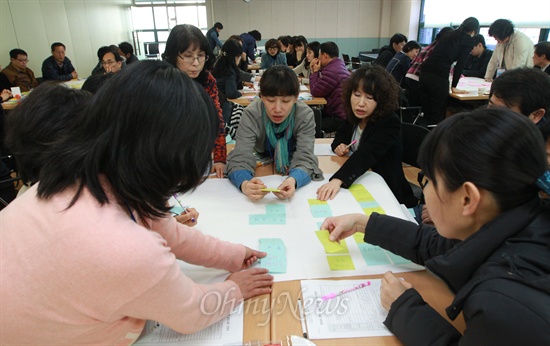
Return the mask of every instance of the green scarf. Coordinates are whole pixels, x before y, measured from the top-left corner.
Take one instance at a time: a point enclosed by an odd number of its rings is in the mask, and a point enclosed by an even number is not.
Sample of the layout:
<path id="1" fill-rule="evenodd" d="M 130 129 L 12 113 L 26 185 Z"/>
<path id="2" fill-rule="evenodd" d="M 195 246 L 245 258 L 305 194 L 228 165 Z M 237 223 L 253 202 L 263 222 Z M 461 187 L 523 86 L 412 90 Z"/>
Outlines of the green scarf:
<path id="1" fill-rule="evenodd" d="M 273 159 L 275 163 L 275 170 L 277 174 L 288 175 L 289 173 L 290 160 L 289 155 L 289 141 L 292 136 L 295 120 L 295 113 L 296 105 L 294 105 L 288 117 L 279 125 L 273 123 L 267 115 L 265 108 L 262 103 L 262 115 L 266 129 L 266 135 L 270 145 L 274 148 L 274 155 Z"/>

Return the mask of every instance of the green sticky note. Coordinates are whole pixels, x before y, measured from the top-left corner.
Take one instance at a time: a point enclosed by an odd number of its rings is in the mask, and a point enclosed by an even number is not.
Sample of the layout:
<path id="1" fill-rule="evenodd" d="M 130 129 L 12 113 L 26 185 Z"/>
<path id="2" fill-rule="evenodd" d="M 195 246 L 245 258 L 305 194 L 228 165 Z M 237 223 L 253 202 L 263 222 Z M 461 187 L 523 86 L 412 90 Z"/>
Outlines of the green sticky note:
<path id="1" fill-rule="evenodd" d="M 330 254 L 345 254 L 349 252 L 347 245 L 345 241 L 341 241 L 340 243 L 331 241 L 330 242 L 328 230 L 320 230 L 315 232 L 325 250 L 325 253 Z"/>
<path id="2" fill-rule="evenodd" d="M 352 259 L 350 255 L 337 255 L 335 256 L 327 256 L 327 259 L 330 269 L 334 271 L 339 270 L 355 270 L 355 267 L 353 263 Z"/>
<path id="3" fill-rule="evenodd" d="M 308 199 L 308 204 L 311 205 L 328 205 L 328 203 L 327 201 L 323 201 L 316 199 Z"/>
<path id="4" fill-rule="evenodd" d="M 270 273 L 286 273 L 287 263 L 286 252 L 286 248 L 282 239 L 278 238 L 260 238 L 260 251 L 266 252 L 267 256 L 260 259 L 260 267 L 268 269 Z"/>
<path id="5" fill-rule="evenodd" d="M 264 188 L 260 190 L 263 192 L 281 192 L 281 190 L 276 188 Z"/>

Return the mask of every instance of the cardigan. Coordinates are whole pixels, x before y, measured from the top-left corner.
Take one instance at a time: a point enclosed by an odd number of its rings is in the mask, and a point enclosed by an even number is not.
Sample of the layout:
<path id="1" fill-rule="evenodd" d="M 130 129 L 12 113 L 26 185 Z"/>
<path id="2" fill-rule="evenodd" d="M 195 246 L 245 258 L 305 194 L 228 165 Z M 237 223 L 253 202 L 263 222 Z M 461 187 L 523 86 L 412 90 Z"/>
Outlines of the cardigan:
<path id="1" fill-rule="evenodd" d="M 498 68 L 501 68 L 504 61 L 506 70 L 524 66 L 529 67 L 533 67 L 532 57 L 534 53 L 534 44 L 525 34 L 515 29 L 508 42 L 503 44 L 497 44 L 487 67 L 487 70 L 485 74 L 485 79 L 492 79 Z"/>

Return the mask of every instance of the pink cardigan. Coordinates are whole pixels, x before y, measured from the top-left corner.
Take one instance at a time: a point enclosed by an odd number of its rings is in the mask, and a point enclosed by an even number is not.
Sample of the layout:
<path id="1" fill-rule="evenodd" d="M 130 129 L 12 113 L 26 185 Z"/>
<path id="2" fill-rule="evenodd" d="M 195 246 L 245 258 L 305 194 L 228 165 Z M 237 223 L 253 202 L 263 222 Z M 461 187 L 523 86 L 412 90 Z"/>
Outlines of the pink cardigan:
<path id="1" fill-rule="evenodd" d="M 140 334 L 147 319 L 158 321 L 182 333 L 193 333 L 221 319 L 230 313 L 232 306 L 223 302 L 234 300 L 236 305 L 242 301 L 242 295 L 238 286 L 231 281 L 207 285 L 196 284 L 182 273 L 175 258 L 190 263 L 238 272 L 246 254 L 244 246 L 224 242 L 178 223 L 171 217 L 155 221 L 149 220 L 149 228 L 133 222 L 125 206 L 112 202 L 101 207 L 86 189 L 75 205 L 66 210 L 75 190 L 66 191 L 46 201 L 36 199 L 36 185 L 0 212 L 0 290 L 0 344 L 105 344 L 128 345 L 134 342 Z"/>

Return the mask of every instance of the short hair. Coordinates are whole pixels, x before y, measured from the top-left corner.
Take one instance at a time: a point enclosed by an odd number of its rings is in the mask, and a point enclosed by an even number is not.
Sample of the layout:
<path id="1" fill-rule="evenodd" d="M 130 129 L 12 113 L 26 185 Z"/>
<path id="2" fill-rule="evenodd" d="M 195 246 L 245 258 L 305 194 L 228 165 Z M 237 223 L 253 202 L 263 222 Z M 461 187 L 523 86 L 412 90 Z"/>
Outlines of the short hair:
<path id="1" fill-rule="evenodd" d="M 409 41 L 403 46 L 403 52 L 406 53 L 407 53 L 412 50 L 417 49 L 421 50 L 421 47 L 419 43 L 413 40 Z"/>
<path id="2" fill-rule="evenodd" d="M 13 49 L 9 52 L 10 58 L 15 59 L 20 55 L 28 56 L 28 54 L 23 50 L 18 48 L 14 48 L 16 49 Z"/>
<path id="3" fill-rule="evenodd" d="M 490 92 L 490 97 L 494 95 L 503 101 L 505 105 L 509 108 L 517 105 L 523 115 L 528 116 L 533 112 L 541 108 L 545 109 L 547 118 L 550 111 L 550 76 L 538 69 L 523 67 L 506 71 L 493 81 Z"/>
<path id="4" fill-rule="evenodd" d="M 287 66 L 281 65 L 275 65 L 265 70 L 260 81 L 260 96 L 299 96 L 300 85 L 294 71 Z"/>
<path id="5" fill-rule="evenodd" d="M 119 55 L 118 50 L 115 49 L 111 46 L 103 46 L 99 48 L 97 54 L 99 61 L 101 61 L 105 55 L 105 54 L 110 53 L 112 53 L 113 54 L 116 61 L 118 62 L 122 62 L 123 60 L 121 56 Z"/>
<path id="6" fill-rule="evenodd" d="M 219 126 L 218 115 L 210 98 L 203 88 L 184 73 L 165 62 L 146 60 L 134 64 L 118 73 L 94 96 L 82 121 L 71 135 L 58 143 L 50 150 L 48 162 L 42 170 L 38 190 L 38 198 L 46 199 L 74 185 L 77 190 L 68 208 L 75 204 L 85 187 L 101 205 L 110 202 L 102 184 L 102 175 L 109 182 L 118 202 L 123 203 L 131 210 L 135 210 L 140 219 L 164 217 L 171 210 L 167 200 L 175 193 L 184 193 L 198 186 L 211 166 L 211 154 Z"/>
<path id="7" fill-rule="evenodd" d="M 133 46 L 128 42 L 121 42 L 118 46 L 119 49 L 125 54 L 133 54 L 134 52 Z"/>
<path id="8" fill-rule="evenodd" d="M 407 42 L 408 40 L 406 36 L 400 33 L 395 33 L 390 39 L 390 45 L 395 44 L 393 43 L 398 44 L 402 42 Z"/>
<path id="9" fill-rule="evenodd" d="M 320 52 L 322 53 L 326 53 L 329 57 L 334 58 L 340 57 L 339 56 L 339 49 L 335 42 L 329 41 L 325 42 L 320 45 Z"/>
<path id="10" fill-rule="evenodd" d="M 260 41 L 262 38 L 261 33 L 257 30 L 251 30 L 253 31 L 249 31 L 248 34 L 250 34 L 256 41 Z"/>
<path id="11" fill-rule="evenodd" d="M 104 83 L 112 77 L 114 76 L 114 73 L 110 72 L 111 73 L 98 73 L 94 74 L 87 78 L 83 85 L 81 89 L 89 92 L 93 94 L 96 94 L 98 90 L 102 87 Z"/>
<path id="12" fill-rule="evenodd" d="M 543 139 L 546 143 L 550 137 L 550 121 L 546 121 L 543 125 L 538 127 L 542 134 L 543 138 Z"/>
<path id="13" fill-rule="evenodd" d="M 265 46 L 266 52 L 268 48 L 275 47 L 279 50 L 280 52 L 281 48 L 280 44 L 277 39 L 271 38 L 265 44 Z"/>
<path id="14" fill-rule="evenodd" d="M 231 39 L 236 40 L 242 43 L 243 41 L 242 37 L 241 37 L 238 35 L 232 35 L 227 39 Z"/>
<path id="15" fill-rule="evenodd" d="M 81 113 L 93 95 L 87 91 L 68 88 L 63 85 L 51 82 L 45 82 L 35 88 L 7 118 L 6 146 L 10 148 L 16 159 L 18 166 L 18 171 L 23 180 L 27 182 L 36 183 L 39 179 L 41 169 L 45 166 L 48 161 L 46 153 L 50 150 L 52 145 L 69 134 L 72 128 L 80 123 Z"/>
<path id="16" fill-rule="evenodd" d="M 351 96 L 357 89 L 372 96 L 377 103 L 377 105 L 372 115 L 367 120 L 368 123 L 374 123 L 383 118 L 390 115 L 398 109 L 398 105 L 399 86 L 393 77 L 382 67 L 378 65 L 371 65 L 362 67 L 354 71 L 348 79 L 344 82 L 342 90 L 342 100 L 348 121 L 353 124 L 357 124 L 361 121 L 354 114 L 351 104 Z"/>
<path id="17" fill-rule="evenodd" d="M 224 28 L 222 23 L 218 22 L 217 21 L 214 25 L 214 28 L 222 30 Z"/>
<path id="18" fill-rule="evenodd" d="M 489 36 L 493 37 L 499 40 L 503 40 L 511 36 L 514 32 L 514 24 L 510 20 L 506 19 L 499 19 L 494 21 L 489 28 L 488 32 Z"/>
<path id="19" fill-rule="evenodd" d="M 480 108 L 471 112 L 459 113 L 442 121 L 426 138 L 420 148 L 418 162 L 431 183 L 437 186 L 436 171 L 443 182 L 446 190 L 453 192 L 466 182 L 471 182 L 480 188 L 488 191 L 495 199 L 500 211 L 503 212 L 520 205 L 536 197 L 539 190 L 534 182 L 547 170 L 548 165 L 544 145 L 539 131 L 530 120 L 504 108 Z"/>
<path id="20" fill-rule="evenodd" d="M 59 42 L 54 42 L 51 46 L 51 51 L 52 53 L 55 49 L 55 48 L 60 46 L 64 48 L 65 49 L 66 49 L 65 45 L 63 43 Z"/>
<path id="21" fill-rule="evenodd" d="M 279 36 L 277 40 L 280 41 L 281 44 L 285 46 L 288 46 L 290 42 L 289 37 L 290 36 L 284 35 L 280 36 Z"/>
<path id="22" fill-rule="evenodd" d="M 540 56 L 545 55 L 546 59 L 546 60 L 550 60 L 550 42 L 546 41 L 545 41 L 535 44 L 534 47 L 535 48 L 534 53 L 538 56 Z"/>
<path id="23" fill-rule="evenodd" d="M 473 36 L 474 46 L 477 46 L 480 42 L 484 48 L 486 48 L 486 44 L 485 41 L 484 36 L 480 34 L 477 34 Z"/>
<path id="24" fill-rule="evenodd" d="M 204 83 L 208 75 L 208 71 L 212 69 L 216 60 L 208 41 L 200 29 L 192 25 L 186 24 L 181 24 L 176 26 L 171 30 L 167 40 L 165 50 L 161 55 L 163 60 L 175 67 L 177 67 L 178 54 L 185 52 L 190 47 L 198 48 L 208 56 L 208 60 L 205 63 L 203 69 L 197 78 L 199 82 Z"/>

